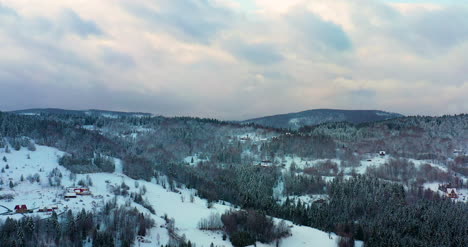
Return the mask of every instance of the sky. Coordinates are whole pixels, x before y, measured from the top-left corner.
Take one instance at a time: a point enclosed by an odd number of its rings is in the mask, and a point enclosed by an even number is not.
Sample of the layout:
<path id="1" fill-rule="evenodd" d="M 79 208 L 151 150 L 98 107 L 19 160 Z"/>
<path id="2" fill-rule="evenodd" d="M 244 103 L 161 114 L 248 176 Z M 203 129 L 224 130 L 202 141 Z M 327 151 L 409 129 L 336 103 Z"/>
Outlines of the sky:
<path id="1" fill-rule="evenodd" d="M 40 1 L 18 0 L 0 0 L 0 111 L 30 108 L 102 109 L 106 110 L 147 112 L 168 116 L 195 116 L 234 120 L 320 108 L 353 109 L 377 109 L 409 115 L 436 115 L 468 113 L 468 0 L 428 0 L 424 1 L 384 0 L 134 0 L 44 0 Z"/>

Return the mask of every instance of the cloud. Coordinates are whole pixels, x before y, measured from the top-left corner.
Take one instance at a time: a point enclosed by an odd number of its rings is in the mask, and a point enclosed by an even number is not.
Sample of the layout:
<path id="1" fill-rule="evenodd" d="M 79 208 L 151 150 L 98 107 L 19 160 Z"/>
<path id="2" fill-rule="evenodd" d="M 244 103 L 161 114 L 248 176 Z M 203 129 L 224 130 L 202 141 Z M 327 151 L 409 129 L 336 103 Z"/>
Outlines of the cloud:
<path id="1" fill-rule="evenodd" d="M 145 111 L 167 115 L 191 115 L 235 120 L 265 115 L 316 108 L 382 109 L 407 114 L 438 114 L 468 112 L 466 101 L 468 78 L 465 71 L 468 66 L 468 7 L 443 4 L 400 4 L 371 0 L 290 0 L 261 0 L 236 2 L 223 0 L 155 1 L 96 1 L 86 6 L 71 0 L 58 1 L 46 0 L 37 3 L 15 0 L 5 0 L 0 9 L 0 105 L 2 110 L 32 107 L 99 108 L 115 110 Z"/>
<path id="2" fill-rule="evenodd" d="M 0 3 L 0 16 L 17 16 L 17 12 L 13 9 L 6 6 Z"/>
<path id="3" fill-rule="evenodd" d="M 155 94 L 147 94 L 131 91 L 125 91 L 115 90 L 99 85 L 88 87 L 77 84 L 73 85 L 48 85 L 26 80 L 19 79 L 6 82 L 2 82 L 2 89 L 0 93 L 2 100 L 2 110 L 10 110 L 40 107 L 38 108 L 43 108 L 59 106 L 70 109 L 111 109 L 125 111 L 135 111 L 139 110 L 147 112 L 153 112 L 168 115 L 172 115 L 187 114 L 186 108 L 189 103 L 172 92 L 162 92 Z M 21 98 L 26 100 L 17 101 L 17 92 L 21 92 Z"/>
<path id="4" fill-rule="evenodd" d="M 132 56 L 118 51 L 116 51 L 109 47 L 102 47 L 100 56 L 105 64 L 111 65 L 116 65 L 120 67 L 124 67 L 126 68 L 133 67 L 135 66 L 135 62 Z"/>
<path id="5" fill-rule="evenodd" d="M 431 51 L 442 52 L 468 40 L 468 8 L 461 8 L 449 7 L 442 9 L 432 11 L 412 17 L 407 22 L 410 26 L 405 30 L 411 48 L 419 51 L 418 47 L 423 48 L 422 52 L 426 52 L 431 53 Z"/>
<path id="6" fill-rule="evenodd" d="M 10 19 L 4 19 L 3 23 L 0 23 L 0 26 L 17 36 L 24 36 L 45 37 L 58 39 L 70 34 L 75 34 L 83 38 L 86 38 L 93 35 L 98 36 L 105 34 L 94 21 L 82 19 L 76 12 L 70 9 L 63 9 L 59 15 L 55 17 L 47 16 L 27 16 L 19 14 L 14 9 L 1 5 L 0 6 L 0 17 L 7 17 Z"/>
<path id="7" fill-rule="evenodd" d="M 233 55 L 237 57 L 245 60 L 251 63 L 259 65 L 269 65 L 281 62 L 285 58 L 281 54 L 279 50 L 271 44 L 265 43 L 246 43 L 242 41 L 230 41 L 228 45 L 228 49 L 232 52 Z"/>
<path id="8" fill-rule="evenodd" d="M 227 7 L 210 0 L 196 0 L 180 1 L 164 0 L 159 2 L 155 8 L 149 8 L 149 6 L 140 6 L 132 4 L 128 4 L 128 10 L 133 13 L 141 17 L 148 23 L 148 27 L 158 32 L 164 32 L 171 33 L 185 40 L 207 44 L 214 39 L 218 33 L 230 25 L 230 20 L 233 16 L 233 12 Z"/>
<path id="9" fill-rule="evenodd" d="M 77 13 L 70 9 L 63 10 L 59 25 L 72 32 L 84 38 L 93 35 L 102 35 L 103 33 L 96 23 L 92 21 L 82 19 Z"/>
<path id="10" fill-rule="evenodd" d="M 375 90 L 367 89 L 358 89 L 356 90 L 352 90 L 350 91 L 350 95 L 361 98 L 361 97 L 370 98 L 376 96 L 376 92 Z"/>
<path id="11" fill-rule="evenodd" d="M 325 20 L 311 12 L 300 10 L 295 10 L 288 14 L 288 18 L 294 27 L 300 31 L 303 41 L 308 42 L 312 45 L 319 46 L 323 51 L 327 52 L 331 50 L 340 51 L 346 51 L 352 49 L 352 44 L 345 31 L 340 26 L 335 23 Z"/>

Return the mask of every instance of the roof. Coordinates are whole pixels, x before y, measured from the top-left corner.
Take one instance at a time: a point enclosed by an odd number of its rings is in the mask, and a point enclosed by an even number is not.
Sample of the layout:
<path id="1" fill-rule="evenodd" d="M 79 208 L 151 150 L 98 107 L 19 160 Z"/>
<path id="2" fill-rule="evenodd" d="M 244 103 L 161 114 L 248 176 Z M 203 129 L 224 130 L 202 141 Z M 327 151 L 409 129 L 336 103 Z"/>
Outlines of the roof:
<path id="1" fill-rule="evenodd" d="M 457 192 L 456 188 L 447 188 L 447 193 L 453 193 L 457 194 Z"/>

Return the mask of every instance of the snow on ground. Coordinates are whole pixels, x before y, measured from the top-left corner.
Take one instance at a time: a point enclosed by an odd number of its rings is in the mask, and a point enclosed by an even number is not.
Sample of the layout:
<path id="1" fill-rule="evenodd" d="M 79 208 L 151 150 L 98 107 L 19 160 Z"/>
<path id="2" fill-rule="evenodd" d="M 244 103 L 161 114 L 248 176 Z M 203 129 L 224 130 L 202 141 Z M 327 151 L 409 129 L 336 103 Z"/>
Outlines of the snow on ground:
<path id="1" fill-rule="evenodd" d="M 425 189 L 429 189 L 435 192 L 437 192 L 440 184 L 442 183 L 439 182 L 431 182 L 423 184 L 423 186 Z"/>
<path id="2" fill-rule="evenodd" d="M 96 126 L 94 125 L 83 125 L 82 128 L 89 130 L 96 130 Z"/>
<path id="3" fill-rule="evenodd" d="M 285 168 L 289 170 L 290 169 L 292 164 L 294 163 L 296 167 L 297 168 L 304 169 L 304 168 L 316 166 L 317 164 L 325 162 L 329 160 L 339 165 L 341 164 L 341 160 L 337 159 L 309 159 L 301 157 L 296 156 L 292 157 L 290 156 L 286 156 L 283 158 L 278 158 L 277 157 L 276 162 L 280 162 L 281 164 L 285 164 Z"/>
<path id="4" fill-rule="evenodd" d="M 360 166 L 355 168 L 354 168 L 356 173 L 361 174 L 365 174 L 366 172 L 367 167 L 374 166 L 376 166 L 377 167 L 386 163 L 389 161 L 390 157 L 389 155 L 381 156 L 376 154 L 375 156 L 371 156 L 367 158 L 369 159 L 361 160 L 360 162 Z"/>
<path id="5" fill-rule="evenodd" d="M 189 198 L 196 191 L 187 189 L 178 189 L 178 193 L 169 191 L 158 184 L 140 180 L 136 181 L 122 174 L 122 162 L 116 158 L 116 169 L 114 173 L 77 174 L 74 180 L 68 170 L 58 165 L 58 160 L 64 153 L 54 148 L 37 145 L 37 151 L 30 151 L 25 148 L 20 149 L 19 151 L 11 150 L 11 153 L 6 153 L 0 147 L 0 168 L 5 168 L 6 164 L 10 167 L 0 174 L 0 178 L 5 182 L 1 187 L 0 195 L 11 194 L 15 196 L 12 201 L 0 200 L 0 214 L 7 212 L 3 206 L 13 210 L 16 205 L 26 204 L 29 209 L 34 209 L 34 213 L 27 215 L 35 215 L 45 218 L 51 214 L 37 212 L 38 208 L 54 205 L 59 206 L 58 213 L 62 213 L 69 209 L 78 212 L 82 209 L 89 210 L 97 210 L 104 205 L 106 201 L 115 197 L 121 206 L 131 199 L 128 197 L 114 196 L 111 191 L 111 187 L 120 186 L 123 182 L 130 187 L 129 192 L 139 192 L 142 187 L 146 187 L 147 192 L 145 196 L 157 213 L 150 216 L 156 221 L 156 226 L 150 230 L 150 234 L 146 238 L 152 243 L 137 243 L 142 247 L 166 244 L 169 238 L 163 217 L 165 215 L 175 220 L 176 232 L 179 236 L 185 235 L 187 239 L 195 243 L 200 247 L 213 245 L 229 247 L 233 245 L 228 241 L 222 241 L 222 232 L 201 231 L 197 227 L 199 221 L 213 213 L 221 214 L 233 207 L 216 203 L 211 208 L 207 208 L 207 201 L 195 196 L 192 203 Z M 336 236 L 308 227 L 294 225 L 290 222 L 286 223 L 291 226 L 292 236 L 282 240 L 281 246 L 336 246 Z M 89 188 L 93 196 L 80 196 L 66 200 L 62 198 L 67 186 L 75 186 L 77 181 L 89 179 L 93 182 Z M 62 174 L 61 187 L 54 187 L 49 185 L 47 176 L 53 168 L 58 168 Z M 27 176 L 38 173 L 40 182 L 29 182 Z M 148 210 L 138 204 L 131 202 L 131 207 L 136 207 L 139 211 L 150 214 Z M 23 214 L 14 214 L 12 215 L 0 215 L 0 221 L 8 217 L 21 218 Z M 9 181 L 18 184 L 12 188 L 9 188 Z M 275 246 L 274 242 L 269 245 L 262 244 L 257 246 Z M 4 155 L 8 162 L 1 160 Z M 23 174 L 24 181 L 20 181 Z"/>
<path id="6" fill-rule="evenodd" d="M 300 226 L 294 226 L 291 231 L 293 237 L 286 238 L 282 240 L 280 246 L 291 247 L 337 247 L 338 236 L 332 233 L 330 234 L 308 227 Z M 271 245 L 261 244 L 257 244 L 257 247 L 270 247 L 275 245 L 269 244 Z M 360 241 L 356 241 L 355 247 L 360 247 L 364 244 Z"/>
<path id="7" fill-rule="evenodd" d="M 19 113 L 19 115 L 30 116 L 38 116 L 41 114 L 39 113 L 34 113 L 30 112 L 32 113 L 24 112 L 26 113 Z"/>
<path id="8" fill-rule="evenodd" d="M 123 174 L 123 165 L 122 160 L 118 159 L 115 158 L 114 161 L 115 168 L 114 169 L 114 174 Z"/>
<path id="9" fill-rule="evenodd" d="M 194 155 L 185 157 L 183 161 L 186 163 L 191 164 L 189 165 L 194 165 L 194 166 L 200 163 L 201 162 L 206 162 L 210 160 L 207 158 L 202 158 L 200 154 L 196 154 Z M 193 163 L 192 161 L 193 159 Z"/>
<path id="10" fill-rule="evenodd" d="M 458 189 L 457 191 L 459 198 L 457 199 L 454 200 L 458 202 L 463 202 L 468 203 L 468 189 Z"/>
<path id="11" fill-rule="evenodd" d="M 286 200 L 288 197 L 290 201 L 296 203 L 299 201 L 304 205 L 304 204 L 309 206 L 318 200 L 328 200 L 328 196 L 324 194 L 311 194 L 311 195 L 291 196 L 284 197 L 280 198 L 279 204 L 283 204 Z"/>
<path id="12" fill-rule="evenodd" d="M 155 130 L 151 128 L 147 128 L 140 126 L 135 126 L 137 127 L 132 127 L 131 132 L 132 133 L 120 134 L 119 135 L 119 136 L 124 137 L 130 137 L 134 139 L 135 139 L 139 136 L 147 134 L 154 131 Z M 105 130 L 107 133 L 115 135 L 114 130 L 110 129 L 105 129 Z"/>
<path id="13" fill-rule="evenodd" d="M 265 135 L 259 134 L 255 132 L 249 132 L 251 133 L 246 133 L 241 135 L 237 135 L 236 138 L 241 141 L 243 142 L 247 141 L 258 142 L 263 142 L 267 141 L 271 138 L 277 136 L 275 135 Z"/>
<path id="14" fill-rule="evenodd" d="M 442 165 L 438 164 L 436 164 L 428 160 L 423 160 L 409 159 L 407 160 L 415 164 L 416 167 L 418 168 L 423 165 L 427 164 L 435 168 L 437 168 L 443 171 L 447 172 L 448 170 L 448 168 Z"/>

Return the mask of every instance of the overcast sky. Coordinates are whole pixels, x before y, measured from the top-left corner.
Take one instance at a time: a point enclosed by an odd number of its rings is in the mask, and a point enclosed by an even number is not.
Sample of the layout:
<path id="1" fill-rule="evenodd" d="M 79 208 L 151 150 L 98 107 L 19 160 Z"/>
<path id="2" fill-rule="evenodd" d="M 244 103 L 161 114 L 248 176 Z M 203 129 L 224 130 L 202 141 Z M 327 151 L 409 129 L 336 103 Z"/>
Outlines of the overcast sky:
<path id="1" fill-rule="evenodd" d="M 362 109 L 378 109 L 410 115 L 438 115 L 468 112 L 468 1 L 432 0 L 422 1 L 384 0 L 181 0 L 0 0 L 0 110 L 51 107 L 73 109 L 99 109 L 148 112 L 170 116 L 185 115 L 237 120 L 260 116 L 319 108 Z"/>

